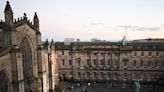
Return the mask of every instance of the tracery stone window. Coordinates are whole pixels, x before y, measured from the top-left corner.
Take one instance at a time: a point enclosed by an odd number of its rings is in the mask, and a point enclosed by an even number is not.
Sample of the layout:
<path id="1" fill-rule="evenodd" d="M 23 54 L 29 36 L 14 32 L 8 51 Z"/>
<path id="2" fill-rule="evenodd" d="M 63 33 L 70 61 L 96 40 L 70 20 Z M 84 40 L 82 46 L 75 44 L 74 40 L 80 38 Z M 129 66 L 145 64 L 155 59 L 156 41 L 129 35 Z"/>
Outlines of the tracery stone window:
<path id="1" fill-rule="evenodd" d="M 8 79 L 5 71 L 3 70 L 1 70 L 0 73 L 0 92 L 8 92 Z"/>
<path id="2" fill-rule="evenodd" d="M 29 43 L 28 39 L 24 37 L 21 42 L 20 49 L 21 47 L 22 57 L 23 63 L 23 67 L 24 79 L 26 80 L 30 80 L 32 77 L 32 51 L 30 46 Z"/>

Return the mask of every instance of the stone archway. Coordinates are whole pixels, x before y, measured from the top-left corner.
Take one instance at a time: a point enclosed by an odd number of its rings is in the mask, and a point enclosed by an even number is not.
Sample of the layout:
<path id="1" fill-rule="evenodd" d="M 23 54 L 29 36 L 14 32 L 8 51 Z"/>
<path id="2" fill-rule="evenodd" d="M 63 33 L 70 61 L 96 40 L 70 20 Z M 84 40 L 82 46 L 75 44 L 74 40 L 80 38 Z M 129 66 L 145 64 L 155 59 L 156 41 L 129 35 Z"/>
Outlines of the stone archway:
<path id="1" fill-rule="evenodd" d="M 21 43 L 20 44 L 20 48 L 22 55 L 23 70 L 24 82 L 25 92 L 30 92 L 31 88 L 32 90 L 33 76 L 33 71 L 32 56 L 32 49 L 28 40 L 26 37 L 23 37 Z"/>
<path id="2" fill-rule="evenodd" d="M 0 92 L 7 92 L 8 90 L 8 79 L 5 71 L 3 70 L 1 70 L 0 73 Z"/>

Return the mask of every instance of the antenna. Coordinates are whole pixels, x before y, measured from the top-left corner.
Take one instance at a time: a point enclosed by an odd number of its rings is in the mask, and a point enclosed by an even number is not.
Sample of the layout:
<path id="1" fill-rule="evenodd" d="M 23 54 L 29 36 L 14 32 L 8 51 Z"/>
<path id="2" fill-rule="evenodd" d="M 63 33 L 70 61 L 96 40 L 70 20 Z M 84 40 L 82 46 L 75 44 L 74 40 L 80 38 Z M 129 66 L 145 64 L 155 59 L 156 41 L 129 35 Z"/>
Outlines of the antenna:
<path id="1" fill-rule="evenodd" d="M 125 28 L 125 35 L 123 37 L 123 41 L 122 39 L 123 45 L 126 45 L 127 43 L 127 31 L 129 26 L 125 25 L 127 26 L 123 26 L 121 27 Z"/>
<path id="2" fill-rule="evenodd" d="M 126 24 L 125 29 L 126 27 L 125 32 L 125 37 L 127 37 L 127 32 L 128 26 Z"/>

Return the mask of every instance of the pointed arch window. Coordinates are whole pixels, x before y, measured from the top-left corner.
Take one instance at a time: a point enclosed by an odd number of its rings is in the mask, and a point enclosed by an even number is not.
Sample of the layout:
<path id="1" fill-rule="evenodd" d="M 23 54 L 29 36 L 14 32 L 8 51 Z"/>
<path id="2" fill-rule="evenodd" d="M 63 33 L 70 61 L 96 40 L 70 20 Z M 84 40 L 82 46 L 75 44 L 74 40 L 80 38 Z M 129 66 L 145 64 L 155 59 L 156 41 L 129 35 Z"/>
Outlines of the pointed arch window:
<path id="1" fill-rule="evenodd" d="M 32 51 L 30 46 L 29 43 L 28 39 L 24 37 L 21 42 L 20 47 L 22 53 L 23 67 L 24 79 L 27 80 L 31 79 L 32 77 Z"/>

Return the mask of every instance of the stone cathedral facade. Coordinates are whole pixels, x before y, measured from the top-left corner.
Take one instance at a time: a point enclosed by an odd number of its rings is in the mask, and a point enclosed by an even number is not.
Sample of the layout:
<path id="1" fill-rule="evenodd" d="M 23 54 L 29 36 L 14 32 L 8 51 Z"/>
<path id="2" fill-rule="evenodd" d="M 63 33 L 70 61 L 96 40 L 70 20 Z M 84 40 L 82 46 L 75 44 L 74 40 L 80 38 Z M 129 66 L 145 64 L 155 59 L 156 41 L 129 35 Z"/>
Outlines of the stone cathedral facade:
<path id="1" fill-rule="evenodd" d="M 7 1 L 4 12 L 5 20 L 5 21 L 0 20 L 0 92 L 45 92 L 54 90 L 55 86 L 58 82 L 58 75 L 57 68 L 56 57 L 53 51 L 54 47 L 52 44 L 54 43 L 49 44 L 45 44 L 43 45 L 41 41 L 41 33 L 39 29 L 39 19 L 36 12 L 34 15 L 34 17 L 32 22 L 28 20 L 27 15 L 24 13 L 23 17 L 14 20 L 13 12 L 11 7 L 8 1 Z"/>

